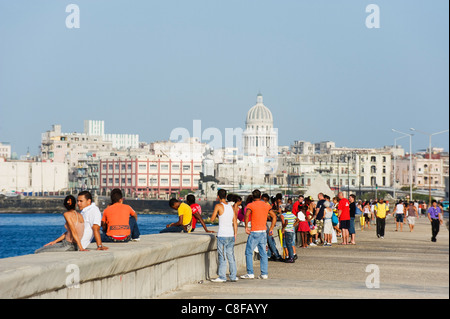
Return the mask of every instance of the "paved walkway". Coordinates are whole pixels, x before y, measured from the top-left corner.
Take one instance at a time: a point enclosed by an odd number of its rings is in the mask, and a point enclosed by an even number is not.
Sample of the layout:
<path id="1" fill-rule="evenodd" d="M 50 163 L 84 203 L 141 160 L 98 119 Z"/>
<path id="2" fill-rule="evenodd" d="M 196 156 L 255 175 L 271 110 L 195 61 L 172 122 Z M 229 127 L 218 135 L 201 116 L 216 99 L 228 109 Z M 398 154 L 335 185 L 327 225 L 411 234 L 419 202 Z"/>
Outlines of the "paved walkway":
<path id="1" fill-rule="evenodd" d="M 414 298 L 428 299 L 435 298 L 449 298 L 449 232 L 447 227 L 443 224 L 435 243 L 431 242 L 431 227 L 427 218 L 423 217 L 417 220 L 415 230 L 411 233 L 406 223 L 402 232 L 395 232 L 394 220 L 391 216 L 387 221 L 385 239 L 377 239 L 374 224 L 371 230 L 363 230 L 357 229 L 356 238 L 357 245 L 344 246 L 335 244 L 331 247 L 323 247 L 297 248 L 298 260 L 293 264 L 277 262 L 269 262 L 269 280 L 255 279 L 242 279 L 237 282 L 215 283 L 208 281 L 201 283 L 187 285 L 180 289 L 166 294 L 159 298 L 186 299 L 253 299 L 260 298 L 269 299 L 302 298 L 350 298 L 354 299 L 373 298 L 391 299 Z M 255 261 L 254 266 L 256 277 L 259 273 L 259 262 Z M 238 269 L 238 275 L 244 274 L 246 269 Z M 375 286 L 379 282 L 379 289 Z"/>

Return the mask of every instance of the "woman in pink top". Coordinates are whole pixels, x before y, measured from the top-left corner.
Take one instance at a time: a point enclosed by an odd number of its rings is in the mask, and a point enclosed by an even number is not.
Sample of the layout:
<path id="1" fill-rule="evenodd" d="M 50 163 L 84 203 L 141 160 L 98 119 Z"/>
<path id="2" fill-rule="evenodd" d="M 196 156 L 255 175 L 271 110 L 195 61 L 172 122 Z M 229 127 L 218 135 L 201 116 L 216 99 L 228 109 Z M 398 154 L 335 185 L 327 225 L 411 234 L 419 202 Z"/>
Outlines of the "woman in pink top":
<path id="1" fill-rule="evenodd" d="M 50 252 L 77 251 L 88 251 L 82 247 L 81 243 L 81 239 L 83 235 L 84 231 L 84 220 L 82 215 L 75 210 L 76 204 L 76 199 L 71 194 L 64 199 L 64 205 L 68 211 L 63 214 L 66 221 L 65 226 L 67 231 L 55 240 L 45 245 L 41 248 L 35 251 L 35 253 Z"/>

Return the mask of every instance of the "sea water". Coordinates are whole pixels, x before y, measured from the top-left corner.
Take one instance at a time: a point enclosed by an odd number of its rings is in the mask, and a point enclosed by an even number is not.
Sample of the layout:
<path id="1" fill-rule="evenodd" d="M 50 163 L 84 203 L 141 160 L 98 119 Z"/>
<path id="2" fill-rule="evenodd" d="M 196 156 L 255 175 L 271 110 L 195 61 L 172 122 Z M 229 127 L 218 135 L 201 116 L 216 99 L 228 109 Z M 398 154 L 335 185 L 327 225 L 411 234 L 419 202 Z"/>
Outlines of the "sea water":
<path id="1" fill-rule="evenodd" d="M 56 239 L 63 234 L 66 230 L 64 226 L 65 220 L 62 214 L 0 214 L 0 258 L 5 258 L 29 254 L 33 254 L 35 250 Z M 141 235 L 156 234 L 168 224 L 179 220 L 177 215 L 138 214 L 138 225 Z"/>

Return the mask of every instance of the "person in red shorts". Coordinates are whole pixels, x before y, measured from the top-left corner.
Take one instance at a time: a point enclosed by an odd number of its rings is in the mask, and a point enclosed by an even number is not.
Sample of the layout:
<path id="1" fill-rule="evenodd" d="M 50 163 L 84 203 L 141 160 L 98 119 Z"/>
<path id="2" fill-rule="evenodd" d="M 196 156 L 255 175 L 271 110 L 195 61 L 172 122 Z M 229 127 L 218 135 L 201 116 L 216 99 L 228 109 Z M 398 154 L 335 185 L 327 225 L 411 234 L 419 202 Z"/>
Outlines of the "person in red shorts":
<path id="1" fill-rule="evenodd" d="M 349 244 L 349 239 L 350 217 L 350 205 L 348 199 L 345 198 L 342 192 L 339 192 L 338 196 L 339 200 L 338 207 L 337 206 L 338 212 L 339 222 L 340 228 L 342 231 L 342 245 L 346 245 Z"/>

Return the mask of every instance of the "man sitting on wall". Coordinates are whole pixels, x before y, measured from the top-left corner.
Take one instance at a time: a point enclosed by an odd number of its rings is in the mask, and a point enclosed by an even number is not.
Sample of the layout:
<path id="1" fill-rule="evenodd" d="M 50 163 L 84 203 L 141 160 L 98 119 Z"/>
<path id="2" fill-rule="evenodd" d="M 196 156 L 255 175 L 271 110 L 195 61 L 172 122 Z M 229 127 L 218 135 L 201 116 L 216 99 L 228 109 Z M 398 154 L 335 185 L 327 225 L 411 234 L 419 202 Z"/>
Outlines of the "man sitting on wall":
<path id="1" fill-rule="evenodd" d="M 103 214 L 102 223 L 103 234 L 102 235 L 102 241 L 107 242 L 127 242 L 130 240 L 138 241 L 140 234 L 137 224 L 137 214 L 129 205 L 123 204 L 123 197 L 120 189 L 113 189 L 111 193 L 111 198 L 112 204 L 105 209 Z"/>
<path id="2" fill-rule="evenodd" d="M 190 232 L 192 227 L 192 218 L 193 216 L 191 207 L 185 203 L 183 203 L 173 197 L 169 202 L 170 207 L 178 212 L 179 220 L 175 223 L 171 223 L 167 225 L 165 229 L 161 230 L 160 233 L 173 232 Z"/>

